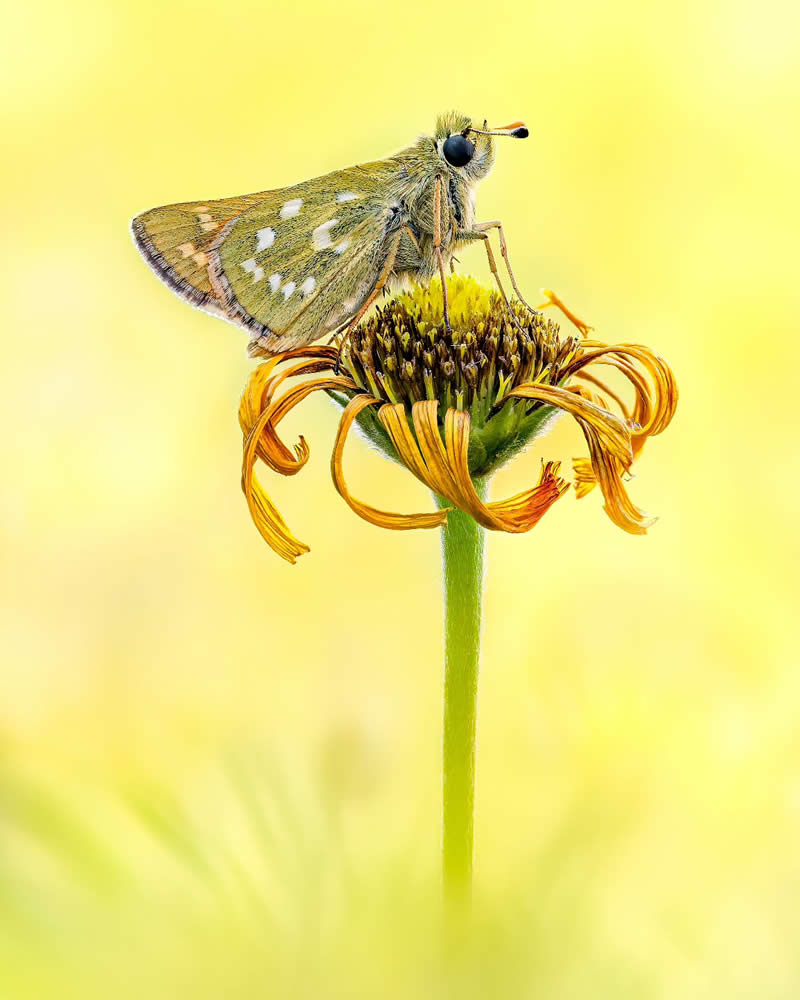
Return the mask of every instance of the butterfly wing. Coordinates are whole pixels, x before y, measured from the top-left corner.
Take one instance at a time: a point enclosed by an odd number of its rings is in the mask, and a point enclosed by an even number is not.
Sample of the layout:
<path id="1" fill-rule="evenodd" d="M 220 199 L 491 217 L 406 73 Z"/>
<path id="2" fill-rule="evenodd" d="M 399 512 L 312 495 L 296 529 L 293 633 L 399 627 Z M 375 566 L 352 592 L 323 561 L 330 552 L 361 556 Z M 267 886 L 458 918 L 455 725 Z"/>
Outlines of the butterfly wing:
<path id="1" fill-rule="evenodd" d="M 305 344 L 338 327 L 357 312 L 374 287 L 389 252 L 390 238 L 406 221 L 397 193 L 397 167 L 386 160 L 337 172 L 271 194 L 227 224 L 208 254 L 210 280 L 229 318 L 249 329 L 258 344 L 258 353 L 275 353 Z"/>
<path id="2" fill-rule="evenodd" d="M 341 325 L 358 311 L 377 281 L 389 251 L 390 239 L 407 221 L 401 205 L 403 172 L 394 161 L 386 160 L 345 169 L 286 188 L 217 201 L 166 206 L 136 217 L 132 229 L 138 246 L 158 275 L 192 304 L 214 311 L 249 330 L 253 339 L 251 353 L 274 354 L 310 342 Z"/>
<path id="3" fill-rule="evenodd" d="M 208 272 L 208 251 L 222 229 L 232 220 L 271 192 L 263 192 L 226 199 L 192 202 L 159 207 L 143 213 L 132 220 L 131 229 L 135 243 L 147 262 L 155 272 L 172 290 L 195 306 L 214 309 L 217 304 L 217 297 L 211 285 Z"/>

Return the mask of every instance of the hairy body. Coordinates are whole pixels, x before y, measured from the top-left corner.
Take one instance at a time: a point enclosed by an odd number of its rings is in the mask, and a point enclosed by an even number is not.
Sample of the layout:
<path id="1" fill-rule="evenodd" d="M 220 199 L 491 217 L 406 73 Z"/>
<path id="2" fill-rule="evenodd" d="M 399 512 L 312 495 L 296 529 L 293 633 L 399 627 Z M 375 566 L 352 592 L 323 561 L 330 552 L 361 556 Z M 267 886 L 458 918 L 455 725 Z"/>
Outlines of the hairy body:
<path id="1" fill-rule="evenodd" d="M 176 293 L 193 304 L 245 328 L 251 335 L 250 354 L 273 355 L 295 348 L 357 321 L 387 283 L 409 279 L 424 281 L 444 271 L 457 247 L 476 239 L 486 239 L 485 230 L 475 220 L 476 185 L 490 172 L 494 161 L 493 135 L 527 136 L 521 122 L 493 132 L 475 127 L 469 117 L 453 112 L 440 116 L 433 135 L 421 136 L 416 143 L 385 159 L 340 170 L 289 187 L 225 199 L 191 202 L 155 208 L 136 217 L 131 224 L 135 242 L 150 266 Z"/>

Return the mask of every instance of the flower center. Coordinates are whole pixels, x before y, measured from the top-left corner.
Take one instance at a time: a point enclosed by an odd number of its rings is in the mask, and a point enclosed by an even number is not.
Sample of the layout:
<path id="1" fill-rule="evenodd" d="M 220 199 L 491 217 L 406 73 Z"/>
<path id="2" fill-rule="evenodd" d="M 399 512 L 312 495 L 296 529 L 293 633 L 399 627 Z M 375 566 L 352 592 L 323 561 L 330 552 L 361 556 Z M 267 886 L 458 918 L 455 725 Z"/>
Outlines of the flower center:
<path id="1" fill-rule="evenodd" d="M 434 288 L 416 288 L 391 300 L 355 329 L 342 355 L 344 366 L 361 389 L 389 403 L 411 403 L 424 400 L 439 400 L 442 418 L 449 408 L 470 410 L 474 423 L 483 424 L 510 390 L 525 381 L 557 385 L 580 347 L 577 337 L 560 338 L 558 324 L 514 301 L 511 305 L 513 319 L 500 296 L 486 291 L 472 279 L 455 276 L 448 279 L 451 331 L 445 329 L 441 296 Z"/>

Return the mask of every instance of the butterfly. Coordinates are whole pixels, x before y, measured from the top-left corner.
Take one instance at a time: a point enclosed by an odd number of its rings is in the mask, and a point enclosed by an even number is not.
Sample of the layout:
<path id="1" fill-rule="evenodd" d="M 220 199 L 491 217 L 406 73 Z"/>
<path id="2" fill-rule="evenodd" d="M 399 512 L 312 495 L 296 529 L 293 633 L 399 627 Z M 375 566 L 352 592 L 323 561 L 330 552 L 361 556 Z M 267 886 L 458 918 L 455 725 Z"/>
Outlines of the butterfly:
<path id="1" fill-rule="evenodd" d="M 521 121 L 494 130 L 476 126 L 470 117 L 451 111 L 438 117 L 434 132 L 387 158 L 340 170 L 287 187 L 224 199 L 188 202 L 151 209 L 133 218 L 131 229 L 136 245 L 157 276 L 189 303 L 243 327 L 250 335 L 249 353 L 254 356 L 273 356 L 310 343 L 324 335 L 351 330 L 386 287 L 410 279 L 425 283 L 438 272 L 442 279 L 445 325 L 449 327 L 445 274 L 457 248 L 477 240 L 484 241 L 492 271 L 504 295 L 487 233 L 498 228 L 501 248 L 515 292 L 521 298 L 508 258 L 503 228 L 499 222 L 478 223 L 475 219 L 476 185 L 489 174 L 495 160 L 494 136 L 527 137 L 529 131 Z"/>

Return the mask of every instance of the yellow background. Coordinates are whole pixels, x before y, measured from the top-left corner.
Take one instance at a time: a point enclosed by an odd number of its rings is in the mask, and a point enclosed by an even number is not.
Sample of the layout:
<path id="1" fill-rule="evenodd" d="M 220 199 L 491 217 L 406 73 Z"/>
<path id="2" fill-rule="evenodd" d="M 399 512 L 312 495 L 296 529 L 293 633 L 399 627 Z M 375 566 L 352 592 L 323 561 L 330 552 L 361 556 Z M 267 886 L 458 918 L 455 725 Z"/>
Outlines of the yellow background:
<path id="1" fill-rule="evenodd" d="M 2 201 L 2 609 L 0 613 L 0 977 L 2 997 L 368 997 L 789 998 L 800 989 L 797 941 L 800 880 L 800 674 L 797 650 L 797 386 L 799 101 L 798 6 L 778 1 L 704 0 L 695 4 L 587 3 L 98 3 L 8 3 L 0 43 L 0 197 Z M 438 539 L 434 532 L 385 533 L 356 519 L 333 491 L 327 467 L 336 414 L 316 397 L 286 422 L 311 442 L 312 461 L 296 480 L 265 479 L 291 526 L 313 549 L 292 569 L 259 540 L 239 491 L 238 396 L 251 368 L 242 333 L 184 305 L 156 280 L 135 252 L 126 230 L 131 216 L 151 205 L 275 187 L 399 149 L 452 106 L 499 124 L 524 117 L 532 132 L 527 143 L 498 142 L 498 165 L 479 191 L 479 217 L 503 219 L 522 287 L 552 286 L 608 340 L 644 341 L 675 367 L 682 395 L 675 424 L 646 448 L 631 494 L 661 518 L 645 539 L 623 535 L 603 514 L 599 497 L 563 499 L 530 535 L 490 537 L 478 740 L 476 937 L 450 968 L 436 954 L 441 644 Z M 356 495 L 399 510 L 422 509 L 429 499 L 411 477 L 351 443 L 346 468 Z M 567 422 L 495 479 L 495 496 L 530 483 L 541 454 L 565 460 L 582 452 L 580 433 Z M 463 266 L 486 277 L 480 249 L 469 250 Z"/>

